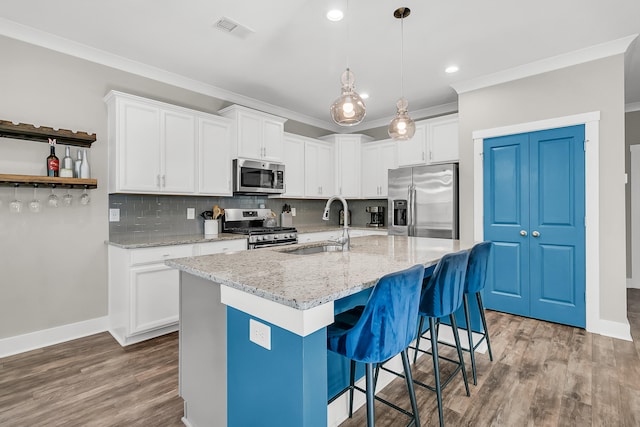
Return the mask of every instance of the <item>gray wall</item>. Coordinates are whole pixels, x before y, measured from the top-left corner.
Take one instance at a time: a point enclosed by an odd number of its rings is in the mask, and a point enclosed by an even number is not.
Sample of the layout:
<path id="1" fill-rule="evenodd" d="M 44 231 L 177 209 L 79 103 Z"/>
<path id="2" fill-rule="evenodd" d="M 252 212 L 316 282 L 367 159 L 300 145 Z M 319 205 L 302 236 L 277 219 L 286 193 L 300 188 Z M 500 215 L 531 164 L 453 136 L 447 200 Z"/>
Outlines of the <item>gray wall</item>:
<path id="1" fill-rule="evenodd" d="M 611 57 L 459 95 L 460 139 L 460 174 L 461 240 L 473 240 L 473 152 L 472 131 L 595 111 L 601 111 L 600 132 L 600 262 L 600 318 L 617 322 L 626 322 L 625 190 L 624 177 L 625 144 L 624 127 L 624 59 L 622 54 Z"/>
<path id="2" fill-rule="evenodd" d="M 103 98 L 110 90 L 118 90 L 202 111 L 214 113 L 229 104 L 220 100 L 4 37 L 0 37 L 0 51 L 2 55 L 0 70 L 0 119 L 96 133 L 98 138 L 89 151 L 93 177 L 98 179 L 98 188 L 90 191 L 91 203 L 87 206 L 74 205 L 70 208 L 44 208 L 41 214 L 24 213 L 17 215 L 9 214 L 8 205 L 13 198 L 13 188 L 0 186 L 0 339 L 105 316 L 107 312 L 107 254 L 105 242 L 109 237 L 107 178 L 107 113 Z M 0 138 L 0 173 L 44 175 L 48 144 L 12 139 Z M 285 131 L 312 137 L 320 136 L 330 132 L 297 122 L 286 122 Z M 322 201 L 301 201 L 297 224 L 312 221 L 317 217 L 315 211 Z M 33 190 L 21 187 L 18 194 L 24 202 L 33 199 Z M 267 201 L 268 207 L 281 210 L 282 201 Z M 49 189 L 40 189 L 37 196 L 44 201 L 49 193 Z M 197 224 L 191 223 L 191 227 L 173 227 L 172 231 L 197 229 Z M 357 204 L 378 204 L 360 201 L 353 204 L 358 213 L 364 209 Z M 81 190 L 71 190 L 77 203 Z M 57 153 L 61 159 L 65 150 L 59 145 Z M 59 189 L 55 192 L 61 197 L 65 191 Z M 170 208 L 167 215 L 174 215 Z"/>
<path id="3" fill-rule="evenodd" d="M 635 112 L 630 112 L 625 115 L 625 140 L 626 144 L 625 151 L 625 169 L 628 175 L 629 183 L 626 187 L 626 220 L 627 234 L 628 238 L 626 247 L 627 251 L 627 267 L 626 272 L 628 277 L 630 278 L 632 274 L 631 253 L 631 186 L 630 151 L 630 146 L 633 145 L 640 144 L 640 111 L 633 111 Z"/>

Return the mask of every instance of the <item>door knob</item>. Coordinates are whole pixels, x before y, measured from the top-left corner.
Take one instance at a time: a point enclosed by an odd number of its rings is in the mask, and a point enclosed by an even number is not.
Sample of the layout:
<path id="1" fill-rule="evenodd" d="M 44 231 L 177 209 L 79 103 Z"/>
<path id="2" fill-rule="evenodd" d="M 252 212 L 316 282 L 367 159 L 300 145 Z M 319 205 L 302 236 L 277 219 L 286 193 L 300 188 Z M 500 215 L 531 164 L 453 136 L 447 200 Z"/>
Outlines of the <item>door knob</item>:
<path id="1" fill-rule="evenodd" d="M 521 230 L 520 233 L 521 236 L 526 237 L 527 235 L 527 231 L 523 230 Z"/>
<path id="2" fill-rule="evenodd" d="M 533 237 L 539 237 L 540 235 L 541 234 L 537 231 L 533 231 L 532 234 Z"/>

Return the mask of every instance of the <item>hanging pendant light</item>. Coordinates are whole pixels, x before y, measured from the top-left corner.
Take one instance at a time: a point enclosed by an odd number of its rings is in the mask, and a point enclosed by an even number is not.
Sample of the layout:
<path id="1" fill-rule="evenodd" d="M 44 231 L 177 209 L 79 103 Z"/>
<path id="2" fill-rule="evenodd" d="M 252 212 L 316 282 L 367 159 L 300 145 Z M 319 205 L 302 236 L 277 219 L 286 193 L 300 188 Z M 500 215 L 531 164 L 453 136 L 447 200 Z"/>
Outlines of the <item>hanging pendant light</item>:
<path id="1" fill-rule="evenodd" d="M 355 82 L 354 74 L 347 65 L 347 69 L 342 73 L 341 80 L 342 87 L 340 97 L 338 97 L 330 107 L 330 113 L 332 118 L 335 123 L 341 126 L 353 126 L 362 122 L 366 114 L 366 108 L 362 99 L 359 94 L 355 91 L 354 80 Z M 347 2 L 347 41 L 346 46 L 349 46 L 349 19 L 348 0 Z M 349 62 L 347 54 L 347 64 Z"/>
<path id="2" fill-rule="evenodd" d="M 404 98 L 403 77 L 403 20 L 410 15 L 410 9 L 406 7 L 402 7 L 394 10 L 394 17 L 401 20 L 401 98 L 396 102 L 397 110 L 396 116 L 390 123 L 388 129 L 388 133 L 391 138 L 395 140 L 406 140 L 412 138 L 415 133 L 415 124 L 408 114 L 408 101 Z"/>

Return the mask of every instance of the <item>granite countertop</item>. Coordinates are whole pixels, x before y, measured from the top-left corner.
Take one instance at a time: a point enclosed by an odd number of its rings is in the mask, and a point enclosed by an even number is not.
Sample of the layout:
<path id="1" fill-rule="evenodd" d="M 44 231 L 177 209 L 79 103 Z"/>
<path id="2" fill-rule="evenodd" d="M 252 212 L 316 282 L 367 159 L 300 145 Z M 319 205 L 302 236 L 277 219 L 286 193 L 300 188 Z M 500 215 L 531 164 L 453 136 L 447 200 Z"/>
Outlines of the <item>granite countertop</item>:
<path id="1" fill-rule="evenodd" d="M 328 252 L 306 255 L 286 253 L 298 248 L 322 245 L 327 242 L 308 243 L 265 249 L 166 260 L 167 265 L 202 278 L 250 293 L 303 311 L 358 292 L 375 285 L 380 277 L 386 274 L 402 270 L 418 263 L 428 266 L 434 265 L 444 254 L 471 247 L 461 245 L 458 240 L 376 235 L 351 238 L 352 247 L 350 252 Z"/>
<path id="2" fill-rule="evenodd" d="M 306 233 L 310 233 L 330 231 L 341 230 L 344 226 L 332 225 L 309 225 L 307 226 L 295 226 L 299 234 Z M 349 230 L 356 230 L 379 231 L 388 231 L 387 227 L 377 227 L 355 226 L 349 226 Z"/>
<path id="3" fill-rule="evenodd" d="M 208 238 L 204 238 L 203 234 L 184 235 L 174 236 L 152 236 L 135 234 L 118 236 L 105 242 L 106 244 L 128 249 L 142 248 L 174 245 L 213 242 L 236 239 L 247 239 L 245 235 L 226 233 L 220 233 L 217 237 L 212 239 Z"/>

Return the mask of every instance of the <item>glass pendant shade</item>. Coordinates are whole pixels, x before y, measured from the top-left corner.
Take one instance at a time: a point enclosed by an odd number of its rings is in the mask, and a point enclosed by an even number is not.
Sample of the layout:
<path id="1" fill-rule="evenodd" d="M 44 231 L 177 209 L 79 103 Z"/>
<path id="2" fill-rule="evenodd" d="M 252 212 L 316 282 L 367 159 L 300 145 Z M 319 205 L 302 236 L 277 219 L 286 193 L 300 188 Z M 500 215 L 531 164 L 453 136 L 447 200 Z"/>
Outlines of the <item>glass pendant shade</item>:
<path id="1" fill-rule="evenodd" d="M 348 67 L 341 77 L 342 87 L 341 94 L 330 107 L 330 113 L 333 120 L 336 124 L 343 126 L 353 126 L 362 122 L 366 114 L 366 108 L 362 99 L 359 94 L 355 91 L 354 84 L 354 75 Z"/>
<path id="2" fill-rule="evenodd" d="M 388 133 L 391 138 L 395 140 L 406 140 L 411 139 L 414 135 L 416 130 L 414 121 L 410 117 L 408 114 L 408 101 L 404 98 L 400 98 L 397 103 L 397 111 L 396 116 L 390 123 L 388 129 Z"/>

